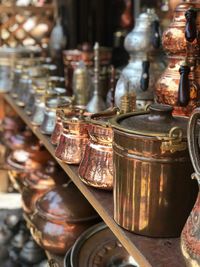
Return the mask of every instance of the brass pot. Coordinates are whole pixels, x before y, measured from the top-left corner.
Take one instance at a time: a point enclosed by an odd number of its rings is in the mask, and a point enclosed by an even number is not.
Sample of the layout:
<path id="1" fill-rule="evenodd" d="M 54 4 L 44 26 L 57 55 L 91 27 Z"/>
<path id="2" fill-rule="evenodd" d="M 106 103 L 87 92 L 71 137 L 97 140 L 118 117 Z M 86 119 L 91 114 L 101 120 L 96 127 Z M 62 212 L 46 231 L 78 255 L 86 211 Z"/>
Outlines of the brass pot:
<path id="1" fill-rule="evenodd" d="M 91 186 L 107 190 L 112 190 L 113 186 L 113 160 L 112 137 L 113 134 L 112 129 L 107 120 L 117 114 L 118 109 L 114 108 L 115 109 L 108 110 L 104 112 L 91 115 L 91 118 L 87 120 L 89 123 L 88 128 L 88 132 L 90 137 L 85 149 L 85 152 L 79 166 L 78 172 L 80 177 L 82 181 Z"/>
<path id="2" fill-rule="evenodd" d="M 37 200 L 38 199 L 57 184 L 62 184 L 67 181 L 66 176 L 66 174 L 59 169 L 58 166 L 55 161 L 50 160 L 46 164 L 42 166 L 42 169 L 37 169 L 27 175 L 25 179 L 23 180 L 22 201 L 22 206 L 25 213 L 29 215 L 33 213 L 35 209 L 35 204 Z"/>
<path id="3" fill-rule="evenodd" d="M 65 254 L 68 249 L 72 246 L 75 241 L 80 235 L 83 232 L 97 221 L 98 216 L 92 207 L 72 182 L 70 182 L 66 185 L 58 186 L 48 192 L 36 202 L 36 212 L 32 215 L 31 222 L 32 220 L 31 232 L 36 242 L 46 250 L 56 254 Z"/>
<path id="4" fill-rule="evenodd" d="M 130 113 L 116 117 L 111 121 L 114 129 L 113 144 L 114 178 L 114 219 L 119 225 L 128 230 L 142 235 L 154 237 L 178 237 L 194 204 L 198 190 L 197 186 L 190 178 L 193 168 L 189 157 L 186 132 L 188 119 L 185 117 L 172 116 L 173 107 L 166 105 L 155 104 L 150 106 L 150 111 Z"/>
<path id="5" fill-rule="evenodd" d="M 64 128 L 61 134 L 59 142 L 55 151 L 55 156 L 60 160 L 69 164 L 79 164 L 81 160 L 85 150 L 85 148 L 89 138 L 87 128 L 88 128 L 88 124 L 85 119 L 86 115 L 87 115 L 84 111 L 83 109 L 74 109 L 67 114 L 66 114 L 62 123 L 63 123 L 63 128 Z"/>

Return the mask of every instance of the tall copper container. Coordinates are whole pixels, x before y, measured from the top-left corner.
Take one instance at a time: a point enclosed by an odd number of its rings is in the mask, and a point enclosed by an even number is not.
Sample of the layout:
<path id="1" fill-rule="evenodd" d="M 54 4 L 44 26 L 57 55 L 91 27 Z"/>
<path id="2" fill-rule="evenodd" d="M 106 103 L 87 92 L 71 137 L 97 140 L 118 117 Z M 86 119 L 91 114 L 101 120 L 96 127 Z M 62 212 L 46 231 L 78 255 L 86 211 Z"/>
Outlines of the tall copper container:
<path id="1" fill-rule="evenodd" d="M 143 235 L 155 237 L 175 237 L 179 236 L 196 198 L 197 192 L 197 188 L 195 183 L 191 181 L 190 176 L 193 171 L 188 152 L 186 134 L 187 118 L 172 116 L 172 106 L 154 104 L 150 106 L 150 111 L 145 112 L 131 113 L 119 116 L 112 120 L 114 131 L 113 144 L 114 178 L 114 219 L 119 225 L 128 230 Z"/>

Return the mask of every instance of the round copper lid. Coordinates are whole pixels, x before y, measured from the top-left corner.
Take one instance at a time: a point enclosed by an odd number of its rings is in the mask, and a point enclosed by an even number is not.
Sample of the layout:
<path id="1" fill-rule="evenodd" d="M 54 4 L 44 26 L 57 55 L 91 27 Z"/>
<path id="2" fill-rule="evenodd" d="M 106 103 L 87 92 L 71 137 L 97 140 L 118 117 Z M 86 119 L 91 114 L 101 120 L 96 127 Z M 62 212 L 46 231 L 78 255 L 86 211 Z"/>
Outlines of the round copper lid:
<path id="1" fill-rule="evenodd" d="M 38 200 L 36 204 L 36 208 L 41 216 L 51 220 L 55 220 L 64 221 L 71 223 L 77 223 L 94 219 L 98 217 L 98 216 L 94 209 L 71 181 L 66 184 L 61 186 L 57 186 L 53 189 L 49 191 L 45 194 Z"/>
<path id="2" fill-rule="evenodd" d="M 104 266 L 115 266 L 138 267 L 138 265 L 135 261 L 122 246 L 108 227 L 104 223 L 100 223 L 90 228 L 81 235 L 72 248 L 71 254 L 70 259 L 71 257 L 71 266 L 76 267 L 83 267 Z"/>
<path id="3" fill-rule="evenodd" d="M 140 135 L 156 137 L 167 137 L 172 130 L 175 134 L 176 129 L 178 135 L 181 131 L 181 136 L 185 138 L 187 137 L 187 131 L 188 117 L 172 116 L 173 109 L 174 108 L 168 105 L 156 104 L 151 104 L 148 111 L 128 113 L 126 114 L 120 115 L 116 117 L 110 121 L 113 127 L 124 132 Z"/>

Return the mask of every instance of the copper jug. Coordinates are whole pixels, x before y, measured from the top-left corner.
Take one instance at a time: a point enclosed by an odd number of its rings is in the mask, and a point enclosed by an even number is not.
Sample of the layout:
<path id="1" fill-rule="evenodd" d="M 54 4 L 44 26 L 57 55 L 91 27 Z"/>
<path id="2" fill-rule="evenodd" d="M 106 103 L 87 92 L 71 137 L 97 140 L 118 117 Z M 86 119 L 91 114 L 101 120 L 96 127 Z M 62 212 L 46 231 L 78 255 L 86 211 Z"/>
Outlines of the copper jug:
<path id="1" fill-rule="evenodd" d="M 85 152 L 79 166 L 78 172 L 81 179 L 85 183 L 91 186 L 99 188 L 99 189 L 112 190 L 113 186 L 113 160 L 112 137 L 113 133 L 112 132 L 112 128 L 109 124 L 108 120 L 117 114 L 118 108 L 113 108 L 104 112 L 93 114 L 88 120 L 89 123 L 88 128 L 88 132 L 90 137 L 85 149 Z"/>
<path id="2" fill-rule="evenodd" d="M 67 163 L 70 164 L 79 164 L 81 160 L 85 150 L 85 148 L 89 138 L 87 129 L 88 127 L 88 123 L 85 119 L 87 115 L 83 109 L 75 109 L 71 111 L 64 117 L 63 124 L 63 131 L 61 134 L 59 142 L 55 151 L 55 156 L 62 161 Z"/>
<path id="3" fill-rule="evenodd" d="M 141 13 L 137 19 L 136 24 L 132 31 L 126 36 L 124 44 L 125 48 L 130 55 L 130 60 L 127 66 L 123 69 L 120 77 L 117 83 L 115 93 L 115 103 L 121 110 L 122 106 L 122 98 L 127 92 L 130 87 L 130 92 L 134 92 L 136 96 L 136 109 L 143 109 L 148 104 L 152 103 L 154 100 L 154 90 L 155 84 L 158 78 L 165 67 L 165 63 L 160 48 L 160 34 L 159 21 L 154 9 L 148 9 L 146 13 Z M 127 87 L 129 82 L 129 88 Z"/>
<path id="4" fill-rule="evenodd" d="M 184 258 L 188 267 L 193 267 L 200 266 L 200 190 L 196 201 L 196 202 L 184 227 L 181 236 L 181 247 Z M 188 126 L 188 137 L 189 149 L 190 155 L 195 172 L 192 176 L 198 183 L 200 189 L 200 165 L 199 142 L 199 128 L 200 108 L 195 109 L 191 115 Z"/>
<path id="5" fill-rule="evenodd" d="M 114 129 L 113 144 L 114 180 L 114 219 L 119 225 L 128 230 L 142 235 L 154 237 L 178 237 L 194 204 L 197 194 L 198 189 L 196 184 L 190 178 L 191 174 L 193 170 L 188 151 L 186 130 L 188 121 L 187 117 L 172 116 L 173 107 L 166 105 L 152 104 L 149 111 L 130 113 L 118 116 L 111 120 Z"/>

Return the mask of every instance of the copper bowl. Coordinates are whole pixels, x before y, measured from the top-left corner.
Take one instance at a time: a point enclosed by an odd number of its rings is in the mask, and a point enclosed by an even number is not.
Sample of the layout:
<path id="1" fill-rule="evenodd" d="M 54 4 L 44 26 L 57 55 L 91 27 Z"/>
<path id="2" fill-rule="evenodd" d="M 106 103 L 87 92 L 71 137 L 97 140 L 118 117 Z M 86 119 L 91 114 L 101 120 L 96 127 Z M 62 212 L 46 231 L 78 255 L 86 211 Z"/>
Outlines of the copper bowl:
<path id="1" fill-rule="evenodd" d="M 72 248 L 70 257 L 71 265 L 73 267 L 85 267 L 104 266 L 108 266 L 117 267 L 122 266 L 133 267 L 137 267 L 139 266 L 133 258 L 133 257 L 129 255 L 111 231 L 103 222 L 99 224 L 95 225 L 90 228 L 83 233 L 77 240 Z M 67 256 L 63 266 L 67 267 L 67 260 Z"/>
<path id="2" fill-rule="evenodd" d="M 36 203 L 36 212 L 32 215 L 31 220 L 32 221 L 31 232 L 36 242 L 46 250 L 56 254 L 65 254 L 67 250 L 71 247 L 79 236 L 83 232 L 92 225 L 97 222 L 98 216 L 95 211 L 89 203 L 71 181 L 67 184 L 62 186 L 58 186 L 44 194 Z"/>
<path id="3" fill-rule="evenodd" d="M 22 201 L 22 206 L 25 213 L 29 215 L 33 213 L 35 209 L 35 204 L 37 200 L 41 196 L 52 188 L 56 186 L 56 184 L 62 184 L 67 181 L 68 181 L 68 177 L 66 176 L 65 172 L 61 170 L 54 160 L 49 160 L 46 164 L 42 166 L 42 169 L 37 169 L 27 175 L 27 177 L 23 180 Z"/>

